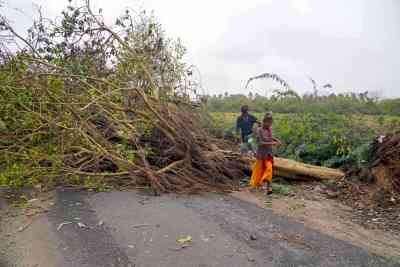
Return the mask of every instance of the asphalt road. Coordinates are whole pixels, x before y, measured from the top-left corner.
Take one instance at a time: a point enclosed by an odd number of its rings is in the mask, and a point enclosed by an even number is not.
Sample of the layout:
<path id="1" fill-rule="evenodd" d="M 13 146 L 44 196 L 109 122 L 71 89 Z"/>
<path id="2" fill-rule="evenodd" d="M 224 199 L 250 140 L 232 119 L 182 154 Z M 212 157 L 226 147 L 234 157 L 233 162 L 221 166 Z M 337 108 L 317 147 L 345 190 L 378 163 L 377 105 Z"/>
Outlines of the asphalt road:
<path id="1" fill-rule="evenodd" d="M 303 224 L 278 216 L 270 210 L 260 208 L 227 195 L 207 194 L 200 196 L 187 196 L 165 195 L 158 197 L 151 197 L 135 191 L 127 192 L 113 192 L 93 194 L 84 192 L 58 191 L 50 211 L 33 222 L 28 228 L 5 241 L 4 234 L 7 230 L 4 225 L 2 231 L 3 241 L 0 245 L 0 267 L 19 266 L 39 267 L 54 266 L 70 267 L 74 266 L 97 267 L 124 266 L 139 267 L 190 267 L 227 266 L 231 267 L 266 266 L 378 266 L 387 267 L 400 265 L 392 261 L 370 254 L 363 249 L 307 228 Z M 192 239 L 181 245 L 177 239 L 188 236 Z"/>

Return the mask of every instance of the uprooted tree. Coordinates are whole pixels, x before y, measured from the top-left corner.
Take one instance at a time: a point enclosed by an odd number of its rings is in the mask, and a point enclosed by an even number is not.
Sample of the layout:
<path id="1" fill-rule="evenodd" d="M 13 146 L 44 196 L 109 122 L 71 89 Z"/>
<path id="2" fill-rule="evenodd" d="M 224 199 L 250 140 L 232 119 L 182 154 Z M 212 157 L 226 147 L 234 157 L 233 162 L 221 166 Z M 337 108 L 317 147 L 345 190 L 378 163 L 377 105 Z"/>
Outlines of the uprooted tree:
<path id="1" fill-rule="evenodd" d="M 348 194 L 358 198 L 368 206 L 383 206 L 398 205 L 400 198 L 400 131 L 386 136 L 382 136 L 377 138 L 371 143 L 369 151 L 369 158 L 367 162 L 362 165 L 349 170 L 342 185 L 344 189 L 351 194 Z M 366 185 L 368 189 L 366 194 L 362 194 L 360 188 Z"/>
<path id="2" fill-rule="evenodd" d="M 28 32 L 28 37 L 24 38 L 17 34 L 4 16 L 1 22 L 2 31 L 12 35 L 23 48 L 16 52 L 7 51 L 7 43 L 2 44 L 0 72 L 0 167 L 5 171 L 0 174 L 0 182 L 16 186 L 26 182 L 44 184 L 75 181 L 81 183 L 86 179 L 125 185 L 148 185 L 157 193 L 176 191 L 187 192 L 202 190 L 231 190 L 234 186 L 233 179 L 243 177 L 248 170 L 248 165 L 241 158 L 222 151 L 225 143 L 212 139 L 203 128 L 201 108 L 192 104 L 196 89 L 186 66 L 182 61 L 185 50 L 181 44 L 168 39 L 152 15 L 145 12 L 135 12 L 128 10 L 110 27 L 105 23 L 100 10 L 95 15 L 87 1 L 82 7 L 69 6 L 67 10 L 62 12 L 62 19 L 55 21 L 45 19 L 40 15 Z"/>

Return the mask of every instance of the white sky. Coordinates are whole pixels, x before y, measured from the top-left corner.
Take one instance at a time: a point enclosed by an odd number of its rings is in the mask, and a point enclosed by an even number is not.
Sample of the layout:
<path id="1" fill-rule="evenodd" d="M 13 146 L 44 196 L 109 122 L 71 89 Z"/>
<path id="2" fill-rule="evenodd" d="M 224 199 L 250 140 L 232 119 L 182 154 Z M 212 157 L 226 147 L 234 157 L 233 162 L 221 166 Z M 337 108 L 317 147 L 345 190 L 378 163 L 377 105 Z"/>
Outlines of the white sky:
<path id="1" fill-rule="evenodd" d="M 379 91 L 381 96 L 400 97 L 400 0 L 249 0 L 245 1 L 225 0 L 143 0 L 91 0 L 94 8 L 102 8 L 105 16 L 111 20 L 123 12 L 124 8 L 141 6 L 149 10 L 153 10 L 169 36 L 181 39 L 188 50 L 186 61 L 197 66 L 200 70 L 204 87 L 208 93 L 249 93 L 243 89 L 246 81 L 249 77 L 266 72 L 276 73 L 288 81 L 294 89 L 300 92 L 310 91 L 312 87 L 307 77 L 311 75 L 321 86 L 326 83 L 333 83 L 335 92 L 360 91 Z M 2 0 L 7 2 L 6 7 L 1 9 L 2 13 L 12 18 L 17 29 L 22 33 L 30 24 L 30 18 L 34 13 L 33 3 L 41 6 L 47 17 L 55 17 L 67 4 L 67 0 Z M 250 87 L 251 91 L 265 94 L 267 90 L 279 86 L 269 81 L 256 81 Z M 15 11 L 10 8 L 17 8 L 25 13 Z"/>

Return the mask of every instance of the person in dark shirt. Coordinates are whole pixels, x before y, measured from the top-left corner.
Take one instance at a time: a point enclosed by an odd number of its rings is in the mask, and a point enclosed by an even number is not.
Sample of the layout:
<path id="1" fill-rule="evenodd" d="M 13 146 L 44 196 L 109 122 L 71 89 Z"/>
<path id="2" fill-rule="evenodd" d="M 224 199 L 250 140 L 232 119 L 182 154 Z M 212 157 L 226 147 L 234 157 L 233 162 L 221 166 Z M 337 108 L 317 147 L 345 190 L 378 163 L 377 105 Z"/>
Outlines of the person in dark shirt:
<path id="1" fill-rule="evenodd" d="M 257 124 L 257 119 L 254 115 L 249 114 L 247 105 L 245 105 L 241 107 L 241 115 L 237 118 L 236 125 L 236 131 L 238 135 L 240 134 L 241 139 L 242 147 L 242 152 L 244 152 L 243 150 L 247 150 L 249 146 L 248 141 L 253 132 L 253 127 L 256 122 Z"/>

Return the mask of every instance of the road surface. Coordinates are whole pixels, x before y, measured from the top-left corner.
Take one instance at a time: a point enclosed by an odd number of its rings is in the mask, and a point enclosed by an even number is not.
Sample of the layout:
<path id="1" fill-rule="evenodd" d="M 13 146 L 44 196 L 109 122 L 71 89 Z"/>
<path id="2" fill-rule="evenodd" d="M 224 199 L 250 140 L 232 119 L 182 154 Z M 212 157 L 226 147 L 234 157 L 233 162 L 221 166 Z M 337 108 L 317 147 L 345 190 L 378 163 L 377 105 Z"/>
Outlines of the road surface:
<path id="1" fill-rule="evenodd" d="M 18 219 L 3 218 L 0 235 L 0 267 L 20 266 L 39 267 L 55 266 L 68 267 L 78 266 L 93 267 L 130 267 L 208 267 L 227 266 L 231 267 L 262 266 L 294 266 L 378 266 L 387 267 L 400 265 L 394 261 L 369 254 L 366 250 L 307 228 L 302 224 L 277 215 L 270 210 L 261 208 L 228 195 L 210 194 L 187 196 L 165 195 L 158 197 L 152 197 L 136 191 L 122 192 L 92 193 L 66 190 L 56 192 L 53 205 L 45 215 L 40 216 L 22 230 Z M 176 240 L 189 236 L 191 241 L 181 244 Z"/>

